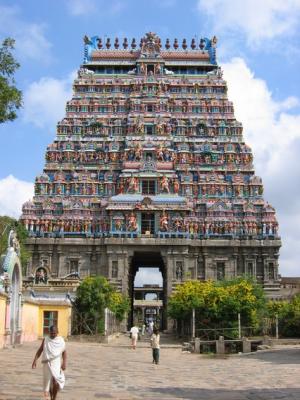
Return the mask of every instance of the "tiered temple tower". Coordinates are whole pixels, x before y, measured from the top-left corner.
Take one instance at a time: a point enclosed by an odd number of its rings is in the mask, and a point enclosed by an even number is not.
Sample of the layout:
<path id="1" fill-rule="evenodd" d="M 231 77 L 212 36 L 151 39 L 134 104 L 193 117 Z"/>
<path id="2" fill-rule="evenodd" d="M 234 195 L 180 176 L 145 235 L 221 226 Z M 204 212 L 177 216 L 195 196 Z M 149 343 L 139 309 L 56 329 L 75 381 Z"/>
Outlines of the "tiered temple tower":
<path id="1" fill-rule="evenodd" d="M 278 256 L 281 243 L 274 208 L 264 201 L 262 180 L 254 173 L 252 149 L 244 142 L 242 124 L 235 119 L 233 106 L 227 97 L 227 85 L 216 62 L 216 38 L 192 40 L 189 48 L 185 38 L 180 46 L 176 38 L 172 46 L 168 38 L 163 48 L 160 37 L 150 31 L 137 45 L 134 38 L 130 45 L 126 37 L 121 45 L 117 37 L 113 43 L 108 38 L 104 44 L 100 37 L 84 38 L 84 61 L 74 82 L 72 99 L 67 102 L 65 118 L 57 124 L 57 137 L 47 148 L 44 172 L 36 178 L 34 200 L 24 204 L 22 220 L 29 233 L 28 248 L 32 256 L 26 273 L 35 275 L 36 282 L 46 277 L 59 278 L 75 272 L 82 276 L 104 274 L 124 292 L 132 290 L 133 278 L 139 267 L 156 266 L 163 272 L 165 300 L 176 283 L 189 279 L 220 279 L 248 274 L 253 276 L 269 290 L 278 288 Z"/>

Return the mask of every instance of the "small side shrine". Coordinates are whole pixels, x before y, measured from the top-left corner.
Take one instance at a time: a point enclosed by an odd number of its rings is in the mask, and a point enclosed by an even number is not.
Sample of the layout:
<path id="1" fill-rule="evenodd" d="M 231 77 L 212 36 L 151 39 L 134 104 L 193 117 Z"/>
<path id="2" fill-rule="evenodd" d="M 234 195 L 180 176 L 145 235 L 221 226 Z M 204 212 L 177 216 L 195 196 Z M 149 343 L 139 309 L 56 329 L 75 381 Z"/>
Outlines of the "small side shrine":
<path id="1" fill-rule="evenodd" d="M 22 271 L 20 259 L 20 246 L 15 232 L 12 229 L 9 234 L 6 253 L 1 257 L 0 266 L 0 319 L 4 318 L 3 325 L 0 321 L 0 347 L 5 346 L 20 344 L 21 340 L 22 327 L 21 320 L 22 294 Z"/>

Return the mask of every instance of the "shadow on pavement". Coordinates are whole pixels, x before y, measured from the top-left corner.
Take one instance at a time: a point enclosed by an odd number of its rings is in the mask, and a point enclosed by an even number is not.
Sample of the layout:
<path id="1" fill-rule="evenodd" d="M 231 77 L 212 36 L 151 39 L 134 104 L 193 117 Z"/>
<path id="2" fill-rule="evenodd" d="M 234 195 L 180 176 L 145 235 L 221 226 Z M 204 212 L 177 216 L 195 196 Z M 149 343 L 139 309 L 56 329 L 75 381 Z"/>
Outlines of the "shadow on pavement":
<path id="1" fill-rule="evenodd" d="M 278 400 L 300 400 L 300 388 L 288 389 L 290 388 L 282 389 L 261 389 L 239 390 L 222 390 L 220 389 L 214 390 L 191 388 L 177 388 L 179 387 L 161 388 L 148 388 L 149 392 L 156 393 L 158 399 L 162 396 L 173 396 L 169 398 L 177 399 L 175 398 L 190 400 Z"/>
<path id="2" fill-rule="evenodd" d="M 252 352 L 251 357 L 264 362 L 267 362 L 279 364 L 300 364 L 300 349 L 296 348 L 298 349 L 285 349 L 269 350 L 265 352 L 258 352 L 254 354 Z M 300 400 L 300 395 L 299 398 Z"/>

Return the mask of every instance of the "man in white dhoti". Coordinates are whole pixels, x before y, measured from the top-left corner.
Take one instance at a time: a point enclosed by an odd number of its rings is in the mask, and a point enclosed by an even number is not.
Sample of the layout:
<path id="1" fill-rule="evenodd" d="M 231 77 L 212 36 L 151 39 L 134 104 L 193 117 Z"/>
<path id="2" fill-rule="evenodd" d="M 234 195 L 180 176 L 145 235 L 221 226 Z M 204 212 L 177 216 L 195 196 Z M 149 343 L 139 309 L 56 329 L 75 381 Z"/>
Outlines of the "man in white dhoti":
<path id="1" fill-rule="evenodd" d="M 136 350 L 136 346 L 138 338 L 139 332 L 139 328 L 135 326 L 133 326 L 130 331 L 132 345 L 132 349 Z"/>
<path id="2" fill-rule="evenodd" d="M 58 336 L 58 332 L 56 326 L 50 326 L 50 336 L 43 339 L 42 343 L 36 354 L 32 364 L 32 368 L 35 369 L 36 367 L 36 363 L 41 354 L 43 353 L 42 359 L 43 369 L 44 395 L 46 400 L 56 400 L 57 394 L 60 389 L 63 389 L 65 382 L 64 370 L 66 369 L 66 357 L 65 342 L 62 337 Z"/>

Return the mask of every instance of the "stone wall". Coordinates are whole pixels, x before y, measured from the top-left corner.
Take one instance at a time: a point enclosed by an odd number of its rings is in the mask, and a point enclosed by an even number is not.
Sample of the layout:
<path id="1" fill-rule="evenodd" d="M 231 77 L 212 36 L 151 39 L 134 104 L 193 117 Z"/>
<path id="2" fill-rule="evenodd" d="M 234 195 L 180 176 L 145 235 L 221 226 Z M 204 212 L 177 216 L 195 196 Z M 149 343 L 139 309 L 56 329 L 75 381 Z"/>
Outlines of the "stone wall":
<path id="1" fill-rule="evenodd" d="M 160 253 L 164 264 L 163 269 L 165 273 L 164 277 L 168 295 L 170 295 L 175 284 L 190 279 L 197 279 L 201 280 L 231 278 L 244 275 L 251 275 L 268 288 L 269 291 L 279 289 L 278 272 L 278 254 L 281 240 L 215 240 L 211 239 L 205 240 L 145 238 L 140 237 L 135 239 L 123 238 L 83 239 L 63 239 L 43 238 L 29 239 L 26 246 L 31 253 L 31 260 L 28 267 L 28 275 L 33 274 L 43 258 L 48 258 L 49 276 L 55 276 L 59 279 L 72 272 L 78 272 L 81 278 L 92 275 L 102 275 L 110 279 L 115 286 L 124 293 L 128 293 L 132 277 L 132 259 L 135 253 L 145 252 L 150 253 Z M 75 258 L 78 262 L 76 271 L 72 271 L 69 260 Z M 182 270 L 179 275 L 178 267 Z"/>
<path id="2" fill-rule="evenodd" d="M 38 339 L 39 321 L 39 305 L 27 302 L 26 302 L 23 304 L 22 311 L 22 342 L 29 342 L 34 341 Z"/>

